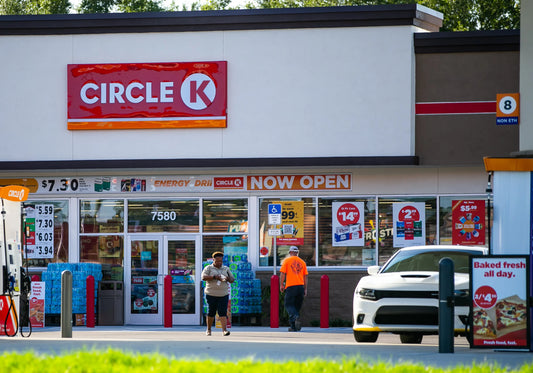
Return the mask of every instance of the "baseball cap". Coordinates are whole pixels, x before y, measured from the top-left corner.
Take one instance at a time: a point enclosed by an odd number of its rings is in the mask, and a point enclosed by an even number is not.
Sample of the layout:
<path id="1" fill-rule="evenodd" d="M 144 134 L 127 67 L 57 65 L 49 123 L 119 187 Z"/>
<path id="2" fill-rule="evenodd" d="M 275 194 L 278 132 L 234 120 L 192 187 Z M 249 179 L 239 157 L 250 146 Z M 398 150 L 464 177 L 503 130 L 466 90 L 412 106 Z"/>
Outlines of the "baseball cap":
<path id="1" fill-rule="evenodd" d="M 299 248 L 296 246 L 292 246 L 289 248 L 289 252 L 299 252 Z"/>

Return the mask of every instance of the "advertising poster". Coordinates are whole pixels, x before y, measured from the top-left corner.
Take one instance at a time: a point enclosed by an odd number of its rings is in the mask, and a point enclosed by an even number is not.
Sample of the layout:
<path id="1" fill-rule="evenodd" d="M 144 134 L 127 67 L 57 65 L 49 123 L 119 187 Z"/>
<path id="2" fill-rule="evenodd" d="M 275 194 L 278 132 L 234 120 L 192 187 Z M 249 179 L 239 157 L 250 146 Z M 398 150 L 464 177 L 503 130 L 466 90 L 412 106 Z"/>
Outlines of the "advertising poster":
<path id="1" fill-rule="evenodd" d="M 452 200 L 452 245 L 485 245 L 485 200 Z"/>
<path id="2" fill-rule="evenodd" d="M 393 247 L 399 247 L 416 246 L 425 244 L 425 202 L 408 203 L 393 203 Z"/>
<path id="3" fill-rule="evenodd" d="M 529 348 L 529 333 L 528 329 L 529 309 L 526 302 L 528 294 L 528 271 L 529 265 L 527 256 L 484 256 L 484 257 L 471 257 L 471 287 L 470 291 L 472 295 L 471 347 L 504 348 Z"/>
<path id="4" fill-rule="evenodd" d="M 29 319 L 32 327 L 45 327 L 45 282 L 37 281 L 31 281 L 31 293 L 29 305 Z"/>
<path id="5" fill-rule="evenodd" d="M 304 201 L 285 201 L 283 202 L 279 202 L 282 206 L 282 222 L 281 227 L 282 231 L 282 235 L 277 237 L 277 245 L 304 245 L 304 226 L 303 222 L 304 216 Z"/>
<path id="6" fill-rule="evenodd" d="M 364 246 L 364 202 L 332 202 L 332 246 Z"/>

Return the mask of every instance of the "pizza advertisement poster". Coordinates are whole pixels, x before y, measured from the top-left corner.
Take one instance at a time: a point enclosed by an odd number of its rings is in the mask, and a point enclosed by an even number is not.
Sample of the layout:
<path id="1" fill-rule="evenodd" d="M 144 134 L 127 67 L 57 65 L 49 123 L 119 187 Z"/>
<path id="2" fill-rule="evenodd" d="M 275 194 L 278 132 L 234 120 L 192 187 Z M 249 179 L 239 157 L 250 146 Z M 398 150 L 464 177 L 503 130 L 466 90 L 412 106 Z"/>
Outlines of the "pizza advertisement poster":
<path id="1" fill-rule="evenodd" d="M 485 246 L 485 231 L 486 227 L 485 222 L 485 200 L 452 200 L 452 245 L 474 245 Z"/>
<path id="2" fill-rule="evenodd" d="M 393 204 L 393 245 L 395 248 L 400 247 L 426 245 L 425 214 L 425 202 L 409 202 L 407 203 L 397 202 Z"/>
<path id="3" fill-rule="evenodd" d="M 529 348 L 530 343 L 529 330 L 529 309 L 527 305 L 529 290 L 529 258 L 525 256 L 473 256 L 471 260 L 471 274 L 470 291 L 472 295 L 470 328 L 471 336 L 470 342 L 471 347 L 503 349 Z"/>

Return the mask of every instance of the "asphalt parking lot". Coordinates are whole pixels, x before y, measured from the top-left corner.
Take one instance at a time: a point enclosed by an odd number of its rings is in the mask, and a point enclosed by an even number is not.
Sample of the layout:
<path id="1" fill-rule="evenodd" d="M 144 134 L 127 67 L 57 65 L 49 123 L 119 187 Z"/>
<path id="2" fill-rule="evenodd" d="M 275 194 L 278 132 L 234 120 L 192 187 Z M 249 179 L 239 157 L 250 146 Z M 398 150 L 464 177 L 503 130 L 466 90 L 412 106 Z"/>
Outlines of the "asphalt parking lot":
<path id="1" fill-rule="evenodd" d="M 281 362 L 289 360 L 304 360 L 318 358 L 341 361 L 348 358 L 355 358 L 369 362 L 384 361 L 395 364 L 404 363 L 413 363 L 436 367 L 471 366 L 475 364 L 497 364 L 502 367 L 517 368 L 527 363 L 533 363 L 533 353 L 523 350 L 513 350 L 471 349 L 466 339 L 462 337 L 454 338 L 454 353 L 439 353 L 439 345 L 438 336 L 425 336 L 422 344 L 416 345 L 400 344 L 399 336 L 386 333 L 380 334 L 377 343 L 355 343 L 351 328 L 304 328 L 301 332 L 289 333 L 286 328 L 252 327 L 233 326 L 230 336 L 224 337 L 219 329 L 215 329 L 211 337 L 205 336 L 205 328 L 200 326 L 180 326 L 169 328 L 158 326 L 96 326 L 95 328 L 73 327 L 72 338 L 63 338 L 60 327 L 50 327 L 34 329 L 29 337 L 22 337 L 20 333 L 13 337 L 0 336 L 0 352 L 22 352 L 33 351 L 39 354 L 61 354 L 81 350 L 106 350 L 110 348 L 137 354 L 159 353 L 166 356 L 184 359 L 208 359 L 224 361 L 232 361 L 246 359 Z M 23 329 L 24 335 L 28 334 L 29 330 Z"/>

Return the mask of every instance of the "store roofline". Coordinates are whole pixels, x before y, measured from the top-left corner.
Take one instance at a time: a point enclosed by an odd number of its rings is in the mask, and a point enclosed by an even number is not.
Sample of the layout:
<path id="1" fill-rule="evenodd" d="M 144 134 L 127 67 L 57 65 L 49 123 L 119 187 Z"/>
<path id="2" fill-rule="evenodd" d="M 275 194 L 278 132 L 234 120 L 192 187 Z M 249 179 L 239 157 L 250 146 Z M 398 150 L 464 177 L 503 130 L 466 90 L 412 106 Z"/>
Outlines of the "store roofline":
<path id="1" fill-rule="evenodd" d="M 414 38 L 415 54 L 433 53 L 473 52 L 508 51 L 520 51 L 520 30 L 496 30 L 494 31 L 478 31 L 456 32 L 420 33 L 415 33 Z"/>
<path id="2" fill-rule="evenodd" d="M 419 160 L 417 156 L 378 156 L 374 157 L 296 157 L 274 158 L 218 158 L 196 159 L 150 159 L 74 160 L 26 161 L 6 161 L 0 162 L 0 171 L 41 170 L 63 170 L 70 169 L 74 170 L 87 169 L 139 169 L 186 168 L 195 168 L 260 167 L 320 167 L 343 166 L 412 166 L 419 165 Z"/>
<path id="3" fill-rule="evenodd" d="M 73 34 L 125 33 L 212 31 L 309 28 L 342 27 L 393 26 L 411 25 L 433 32 L 438 31 L 442 24 L 442 18 L 439 18 L 440 13 L 416 4 L 400 4 L 394 5 L 322 7 L 302 8 L 252 9 L 204 11 L 189 11 L 167 12 L 87 14 L 32 15 L 0 16 L 0 35 L 40 35 Z"/>

